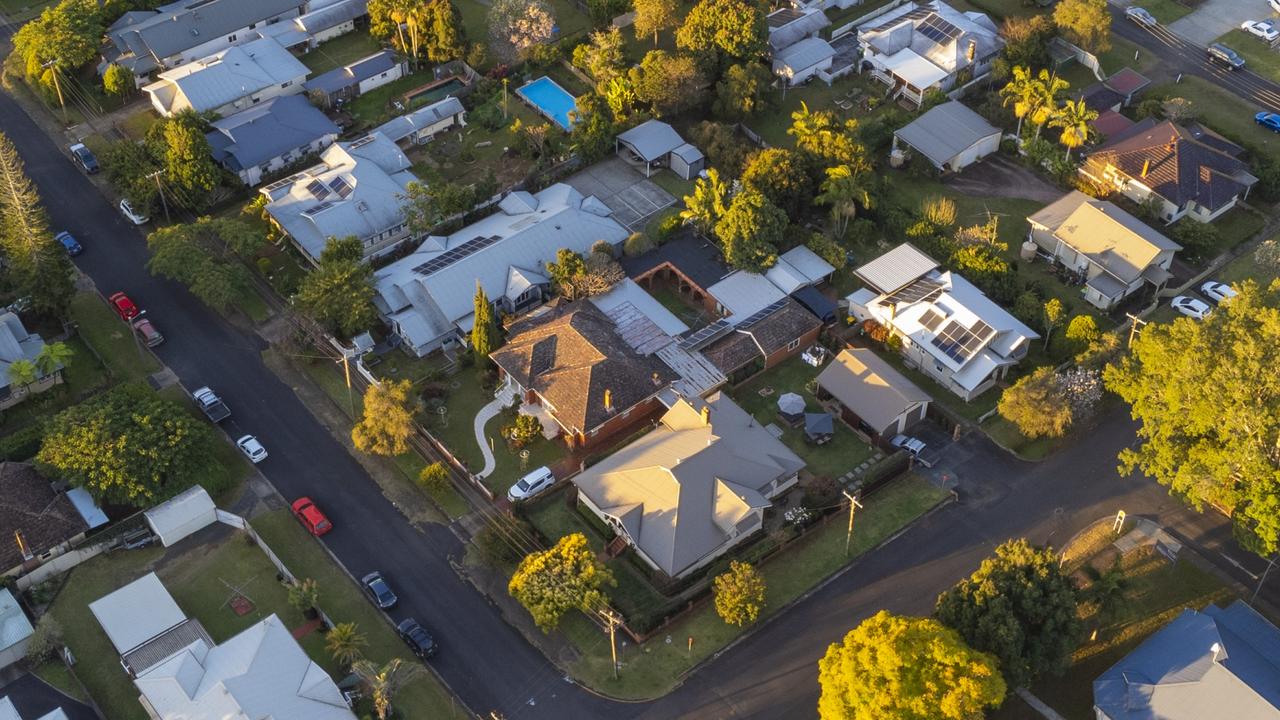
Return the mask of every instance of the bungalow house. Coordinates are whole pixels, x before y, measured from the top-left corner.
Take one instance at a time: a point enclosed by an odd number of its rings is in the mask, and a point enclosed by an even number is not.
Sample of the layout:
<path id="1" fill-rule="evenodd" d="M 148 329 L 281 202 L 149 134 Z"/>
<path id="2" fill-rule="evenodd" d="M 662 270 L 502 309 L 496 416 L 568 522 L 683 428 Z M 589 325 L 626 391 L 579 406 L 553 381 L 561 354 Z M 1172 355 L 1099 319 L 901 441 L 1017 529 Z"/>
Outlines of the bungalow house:
<path id="1" fill-rule="evenodd" d="M 90 526 L 80 514 L 67 494 L 55 491 L 48 480 L 29 463 L 3 462 L 0 466 L 0 495 L 4 500 L 0 507 L 0 573 L 12 576 L 28 571 L 61 554 L 82 541 Z"/>
<path id="2" fill-rule="evenodd" d="M 1114 189 L 1137 203 L 1154 203 L 1161 218 L 1170 223 L 1186 217 L 1202 222 L 1211 222 L 1247 198 L 1250 188 L 1259 180 L 1248 172 L 1248 167 L 1240 158 L 1244 149 L 1203 126 L 1193 123 L 1183 126 L 1174 123 L 1147 118 L 1114 136 L 1087 156 L 1079 172 L 1097 183 Z"/>
<path id="3" fill-rule="evenodd" d="M 523 191 L 512 192 L 499 202 L 497 212 L 448 236 L 427 236 L 415 252 L 376 271 L 374 305 L 402 342 L 405 350 L 420 357 L 446 344 L 464 342 L 474 320 L 473 296 L 479 282 L 499 313 L 517 314 L 541 304 L 551 288 L 545 267 L 562 247 L 586 255 L 599 240 L 618 248 L 629 233 L 611 217 L 612 211 L 594 196 L 585 197 L 567 184 L 557 183 L 534 194 Z"/>
<path id="4" fill-rule="evenodd" d="M 588 300 L 579 300 L 516 323 L 510 329 L 508 342 L 490 355 L 505 381 L 511 384 L 525 403 L 540 405 L 560 428 L 560 435 L 570 448 L 589 447 L 652 420 L 664 407 L 657 396 L 678 376 L 656 356 L 642 355 L 625 342 L 608 316 Z"/>
<path id="5" fill-rule="evenodd" d="M 737 384 L 802 352 L 816 342 L 824 323 L 796 300 L 778 292 L 778 297 L 746 314 L 732 314 L 703 328 L 686 338 L 681 345 L 688 350 L 697 350 L 727 377 L 731 384 Z"/>
<path id="6" fill-rule="evenodd" d="M 308 11 L 304 14 L 287 21 L 264 26 L 257 29 L 262 37 L 272 37 L 288 49 L 304 53 L 316 48 L 320 43 L 351 32 L 355 29 L 355 20 L 368 15 L 367 0 L 340 0 L 323 5 L 317 0 L 308 4 Z"/>
<path id="7" fill-rule="evenodd" d="M 15 362 L 24 361 L 34 363 L 46 345 L 40 335 L 28 332 L 18 316 L 11 312 L 0 314 L 0 410 L 7 409 L 22 402 L 32 395 L 46 391 L 63 381 L 61 365 L 48 374 L 36 366 L 34 381 L 27 384 L 15 384 L 10 368 Z"/>
<path id="8" fill-rule="evenodd" d="M 817 376 L 819 399 L 832 399 L 839 405 L 841 420 L 885 442 L 895 435 L 906 432 L 914 424 L 925 418 L 931 397 L 871 350 L 863 348 L 849 348 L 841 351 Z"/>
<path id="9" fill-rule="evenodd" d="M 149 95 L 153 106 L 162 116 L 168 117 L 184 110 L 221 115 L 229 115 L 275 97 L 301 93 L 309 69 L 274 39 L 266 38 L 225 49 L 215 54 L 158 74 L 156 81 L 141 88 Z"/>
<path id="10" fill-rule="evenodd" d="M 655 168 L 666 167 L 682 179 L 689 180 L 696 178 L 705 167 L 705 157 L 696 147 L 688 143 L 667 123 L 651 119 L 618 135 L 615 140 L 615 152 L 636 164 L 643 164 L 646 177 L 650 176 Z"/>
<path id="11" fill-rule="evenodd" d="M 895 95 L 919 105 L 930 88 L 945 91 L 988 73 L 991 63 L 1005 45 L 995 25 L 987 15 L 974 11 L 960 12 L 940 0 L 925 2 L 908 2 L 867 22 L 858 28 L 858 42 L 862 47 L 864 64 L 869 67 L 873 77 L 891 87 Z"/>
<path id="12" fill-rule="evenodd" d="M 246 185 L 253 187 L 262 182 L 263 178 L 318 153 L 336 141 L 341 131 L 327 116 L 298 94 L 277 98 L 211 123 L 211 131 L 206 136 L 212 150 L 212 156 L 220 165 L 238 176 Z"/>
<path id="13" fill-rule="evenodd" d="M 382 51 L 319 75 L 304 83 L 304 89 L 317 104 L 327 108 L 356 98 L 371 90 L 394 81 L 408 73 L 408 62 L 400 60 L 390 51 Z"/>
<path id="14" fill-rule="evenodd" d="M 821 9 L 809 8 L 784 7 L 768 14 L 766 21 L 768 29 L 768 40 L 773 72 L 792 86 L 802 83 L 822 70 L 830 69 L 836 52 L 828 42 L 817 36 L 821 30 L 830 25 L 830 21 Z"/>
<path id="15" fill-rule="evenodd" d="M 902 157 L 905 153 L 900 143 L 918 152 L 942 172 L 958 172 L 999 150 L 1001 131 L 959 101 L 949 101 L 932 108 L 910 123 L 894 132 L 891 157 Z"/>
<path id="16" fill-rule="evenodd" d="M 1030 343 L 1040 336 L 989 299 L 979 290 L 957 273 L 940 271 L 936 262 L 906 242 L 854 271 L 868 285 L 847 297 L 853 317 L 876 320 L 901 340 L 903 359 L 967 401 L 989 389 L 1027 354 Z"/>
<path id="17" fill-rule="evenodd" d="M 654 429 L 573 478 L 581 502 L 630 544 L 644 563 L 672 578 L 683 577 L 702 567 L 761 529 L 764 511 L 772 505 L 771 500 L 795 484 L 804 462 L 727 396 L 717 392 L 706 399 L 678 397 Z"/>
<path id="18" fill-rule="evenodd" d="M 1109 310 L 1148 283 L 1159 290 L 1168 281 L 1173 257 L 1181 246 L 1110 202 L 1093 198 L 1079 191 L 1073 191 L 1029 217 L 1030 229 L 1029 238 L 1066 267 L 1076 271 L 1085 282 L 1082 292 L 1085 299 L 1101 310 Z"/>
<path id="19" fill-rule="evenodd" d="M 1240 599 L 1225 608 L 1210 604 L 1200 611 L 1188 608 L 1093 681 L 1094 711 L 1098 720 L 1202 720 L 1206 718 L 1248 718 L 1252 720 L 1280 720 L 1280 630 Z"/>
<path id="20" fill-rule="evenodd" d="M 402 147 L 425 144 L 440 133 L 456 128 L 466 127 L 465 117 L 466 113 L 460 100 L 454 97 L 448 97 L 404 115 L 396 117 L 374 130 Z"/>
<path id="21" fill-rule="evenodd" d="M 121 663 L 132 679 L 149 717 L 170 720 L 181 718 L 307 718 L 311 720 L 356 720 L 343 694 L 324 669 L 310 659 L 284 623 L 273 613 L 219 644 L 214 642 L 198 620 L 187 616 L 154 573 L 150 573 L 88 604 L 90 610 L 119 654 Z"/>
<path id="22" fill-rule="evenodd" d="M 109 64 L 117 64 L 132 71 L 140 88 L 155 71 L 174 68 L 212 55 L 228 48 L 260 39 L 259 29 L 300 16 L 307 6 L 306 0 L 179 0 L 151 10 L 130 10 L 105 30 L 108 42 L 98 69 L 100 75 Z"/>
<path id="23" fill-rule="evenodd" d="M 386 255 L 410 237 L 402 204 L 405 190 L 416 179 L 409 169 L 412 164 L 394 143 L 375 132 L 352 142 L 335 143 L 324 150 L 318 164 L 259 190 L 269 199 L 265 209 L 272 221 L 310 261 L 317 262 L 329 239 L 356 236 L 362 241 L 366 258 Z"/>

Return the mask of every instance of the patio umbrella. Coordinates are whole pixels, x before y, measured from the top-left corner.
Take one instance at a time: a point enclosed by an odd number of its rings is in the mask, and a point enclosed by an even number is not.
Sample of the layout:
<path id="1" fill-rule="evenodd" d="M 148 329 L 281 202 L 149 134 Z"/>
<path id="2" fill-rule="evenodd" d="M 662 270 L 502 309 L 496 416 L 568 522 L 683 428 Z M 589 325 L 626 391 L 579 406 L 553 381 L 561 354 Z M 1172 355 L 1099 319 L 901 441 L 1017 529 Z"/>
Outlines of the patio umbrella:
<path id="1" fill-rule="evenodd" d="M 803 413 L 805 409 L 805 401 L 801 396 L 795 393 L 785 393 L 778 398 L 778 408 L 783 414 L 790 415 L 799 415 Z"/>

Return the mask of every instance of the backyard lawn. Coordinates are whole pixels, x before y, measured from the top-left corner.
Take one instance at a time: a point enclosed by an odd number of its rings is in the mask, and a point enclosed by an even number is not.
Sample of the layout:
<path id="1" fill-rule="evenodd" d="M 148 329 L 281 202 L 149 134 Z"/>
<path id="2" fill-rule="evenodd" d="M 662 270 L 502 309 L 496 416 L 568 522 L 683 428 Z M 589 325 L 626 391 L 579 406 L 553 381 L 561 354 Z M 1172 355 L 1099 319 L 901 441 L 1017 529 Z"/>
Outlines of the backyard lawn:
<path id="1" fill-rule="evenodd" d="M 507 118 L 497 130 L 489 130 L 478 122 L 471 122 L 464 129 L 451 131 L 438 136 L 425 146 L 412 148 L 408 154 L 415 164 L 414 171 L 427 184 L 438 179 L 467 184 L 481 180 L 487 170 L 492 169 L 501 189 L 524 179 L 532 166 L 532 162 L 521 156 L 506 153 L 504 149 L 512 145 L 512 136 L 508 127 L 518 119 L 522 124 L 537 126 L 547 121 L 526 105 L 510 89 L 506 103 Z"/>
<path id="2" fill-rule="evenodd" d="M 369 35 L 366 30 L 357 30 L 322 43 L 299 59 L 310 69 L 312 78 L 333 69 L 344 66 L 382 50 L 380 43 Z"/>
<path id="3" fill-rule="evenodd" d="M 835 434 L 831 441 L 823 445 L 815 445 L 807 441 L 802 427 L 794 428 L 778 417 L 777 403 L 780 396 L 786 393 L 797 393 L 806 400 L 806 412 L 822 412 L 814 392 L 818 370 L 805 363 L 797 356 L 770 369 L 733 391 L 732 395 L 736 402 L 763 424 L 773 423 L 783 430 L 782 441 L 805 461 L 807 470 L 817 476 L 835 478 L 853 470 L 873 455 L 873 448 L 837 419 L 834 424 Z"/>

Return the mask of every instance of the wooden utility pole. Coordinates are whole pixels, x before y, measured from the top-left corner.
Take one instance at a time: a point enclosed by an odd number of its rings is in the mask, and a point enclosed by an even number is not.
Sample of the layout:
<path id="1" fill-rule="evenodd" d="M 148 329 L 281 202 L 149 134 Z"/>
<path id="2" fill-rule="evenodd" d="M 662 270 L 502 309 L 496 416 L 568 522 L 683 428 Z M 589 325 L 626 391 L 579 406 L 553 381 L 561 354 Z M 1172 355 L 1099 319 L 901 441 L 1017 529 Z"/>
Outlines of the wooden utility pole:
<path id="1" fill-rule="evenodd" d="M 847 491 L 842 491 L 842 494 L 850 501 L 849 510 L 849 517 L 846 541 L 845 556 L 848 557 L 851 541 L 852 532 L 854 521 L 855 509 L 863 507 L 856 496 L 852 495 Z"/>
<path id="2" fill-rule="evenodd" d="M 610 638 L 611 654 L 614 680 L 618 679 L 618 667 L 616 637 L 616 630 L 621 621 L 620 617 L 609 608 L 607 607 L 596 612 L 608 625 L 608 630 Z"/>
<path id="3" fill-rule="evenodd" d="M 62 113 L 62 118 L 65 125 L 67 120 L 64 97 L 61 89 L 58 69 L 56 66 L 56 59 L 43 64 L 41 68 L 52 68 L 52 73 L 56 92 Z"/>
<path id="4" fill-rule="evenodd" d="M 171 222 L 170 211 L 169 211 L 160 178 L 160 176 L 163 172 L 163 170 L 157 170 L 154 172 L 149 174 L 147 177 L 155 179 L 159 196 L 160 197 L 165 214 L 166 222 Z"/>
<path id="5" fill-rule="evenodd" d="M 344 369 L 345 382 L 348 390 L 350 414 L 353 420 L 356 421 L 356 415 L 354 409 L 354 402 L 349 363 L 349 353 L 344 350 L 342 353 L 342 362 Z"/>
<path id="6" fill-rule="evenodd" d="M 1131 347 L 1137 330 L 1140 324 L 1144 327 L 1148 322 L 1130 313 L 1126 313 L 1126 315 L 1131 321 L 1131 327 L 1128 339 L 1127 347 Z"/>

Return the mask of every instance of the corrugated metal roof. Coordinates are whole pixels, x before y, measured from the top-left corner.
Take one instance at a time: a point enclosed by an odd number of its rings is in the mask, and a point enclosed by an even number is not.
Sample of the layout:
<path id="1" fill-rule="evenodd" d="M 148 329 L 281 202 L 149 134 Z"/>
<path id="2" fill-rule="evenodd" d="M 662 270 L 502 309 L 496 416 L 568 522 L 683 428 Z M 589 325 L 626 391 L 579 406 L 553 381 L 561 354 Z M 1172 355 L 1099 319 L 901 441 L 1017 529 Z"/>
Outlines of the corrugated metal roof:
<path id="1" fill-rule="evenodd" d="M 878 432 L 882 432 L 900 417 L 920 404 L 930 402 L 930 396 L 868 348 L 853 348 L 841 351 L 836 357 L 816 378 L 819 385 Z"/>
<path id="2" fill-rule="evenodd" d="M 958 101 L 949 101 L 931 109 L 912 122 L 895 132 L 896 136 L 923 154 L 937 166 L 942 166 L 964 151 L 983 140 L 1000 134 L 1000 130 Z"/>
<path id="3" fill-rule="evenodd" d="M 89 608 L 118 652 L 124 654 L 184 621 L 187 617 L 153 571 L 90 603 Z"/>
<path id="4" fill-rule="evenodd" d="M 870 286 L 882 293 L 890 293 L 901 288 L 938 267 L 938 263 L 909 243 L 904 243 L 856 269 L 854 273 Z"/>
<path id="5" fill-rule="evenodd" d="M 33 626 L 9 589 L 0 589 L 0 650 L 7 649 L 31 636 L 33 632 Z"/>
<path id="6" fill-rule="evenodd" d="M 616 139 L 631 148 L 643 159 L 647 162 L 655 161 L 686 144 L 677 132 L 668 123 L 651 119 L 618 135 Z"/>

